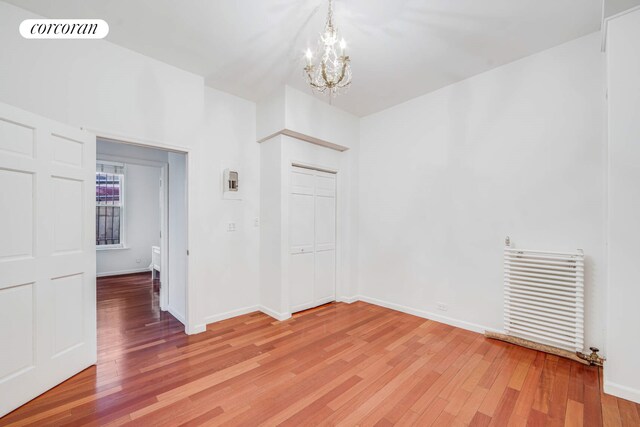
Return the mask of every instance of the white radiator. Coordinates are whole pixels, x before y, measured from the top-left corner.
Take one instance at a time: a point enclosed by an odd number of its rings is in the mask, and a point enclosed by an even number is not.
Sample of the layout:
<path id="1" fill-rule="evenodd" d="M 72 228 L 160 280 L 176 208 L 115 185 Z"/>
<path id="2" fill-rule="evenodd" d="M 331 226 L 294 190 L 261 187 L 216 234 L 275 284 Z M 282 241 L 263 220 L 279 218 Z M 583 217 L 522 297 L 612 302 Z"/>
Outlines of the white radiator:
<path id="1" fill-rule="evenodd" d="M 508 238 L 504 251 L 504 290 L 505 298 L 504 325 L 506 334 L 572 351 L 582 351 L 584 344 L 584 255 L 582 249 L 575 252 L 556 252 L 537 250 L 516 249 L 511 247 Z"/>

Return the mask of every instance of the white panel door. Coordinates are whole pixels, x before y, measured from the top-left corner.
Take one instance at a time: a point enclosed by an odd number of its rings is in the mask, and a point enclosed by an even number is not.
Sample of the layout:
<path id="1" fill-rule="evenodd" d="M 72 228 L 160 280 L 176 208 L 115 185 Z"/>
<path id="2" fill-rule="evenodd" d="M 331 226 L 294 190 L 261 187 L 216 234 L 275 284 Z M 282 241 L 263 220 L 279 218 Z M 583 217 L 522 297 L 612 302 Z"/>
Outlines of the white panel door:
<path id="1" fill-rule="evenodd" d="M 336 207 L 335 203 L 336 183 L 335 174 L 297 167 L 292 167 L 290 182 L 290 211 L 289 215 L 290 233 L 290 253 L 289 280 L 291 292 L 291 312 L 296 312 L 323 304 L 335 300 L 335 271 Z"/>
<path id="2" fill-rule="evenodd" d="M 0 249 L 0 417 L 96 362 L 95 219 L 95 135 L 63 125 L 4 104 L 0 105 Z"/>
<path id="3" fill-rule="evenodd" d="M 291 174 L 290 183 L 291 187 L 289 216 L 290 228 L 290 261 L 289 280 L 291 291 L 291 297 L 290 304 L 293 312 L 302 310 L 312 307 L 314 303 L 314 189 L 314 175 L 312 171 L 295 167 Z"/>
<path id="4" fill-rule="evenodd" d="M 335 300 L 336 254 L 336 215 L 335 192 L 336 186 L 335 175 L 331 174 L 316 175 L 315 221 L 315 290 L 314 297 L 316 306 Z"/>

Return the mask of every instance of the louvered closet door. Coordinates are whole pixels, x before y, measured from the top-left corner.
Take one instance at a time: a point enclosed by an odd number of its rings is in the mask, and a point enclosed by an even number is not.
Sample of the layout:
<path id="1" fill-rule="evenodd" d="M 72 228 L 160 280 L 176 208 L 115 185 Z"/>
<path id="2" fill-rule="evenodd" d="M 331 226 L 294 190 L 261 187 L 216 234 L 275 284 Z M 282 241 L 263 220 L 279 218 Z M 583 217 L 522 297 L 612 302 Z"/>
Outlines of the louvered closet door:
<path id="1" fill-rule="evenodd" d="M 95 137 L 87 133 L 26 112 L 0 103 L 0 347 L 0 417 L 96 362 L 95 230 Z"/>
<path id="2" fill-rule="evenodd" d="M 292 312 L 300 311 L 335 300 L 335 238 L 336 230 L 335 201 L 335 175 L 303 168 L 293 167 L 290 179 L 290 265 L 289 272 L 291 307 Z"/>

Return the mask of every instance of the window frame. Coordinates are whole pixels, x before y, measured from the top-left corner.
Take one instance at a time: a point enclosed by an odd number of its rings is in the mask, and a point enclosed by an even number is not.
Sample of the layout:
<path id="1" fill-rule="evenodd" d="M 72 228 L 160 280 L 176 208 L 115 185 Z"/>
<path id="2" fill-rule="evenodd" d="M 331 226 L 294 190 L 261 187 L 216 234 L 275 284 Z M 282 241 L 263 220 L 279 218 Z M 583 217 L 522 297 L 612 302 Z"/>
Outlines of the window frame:
<path id="1" fill-rule="evenodd" d="M 96 175 L 99 173 L 107 173 L 120 176 L 120 202 L 118 206 L 120 209 L 120 216 L 119 229 L 120 243 L 116 244 L 97 245 L 97 240 L 95 246 L 97 251 L 119 250 L 128 249 L 126 242 L 126 164 L 103 160 L 96 160 Z M 112 166 L 122 168 L 122 173 L 118 173 L 104 172 L 99 170 L 99 165 Z M 116 206 L 114 205 L 101 205 L 95 200 L 95 208 L 107 206 Z M 96 228 L 99 226 L 96 222 Z"/>

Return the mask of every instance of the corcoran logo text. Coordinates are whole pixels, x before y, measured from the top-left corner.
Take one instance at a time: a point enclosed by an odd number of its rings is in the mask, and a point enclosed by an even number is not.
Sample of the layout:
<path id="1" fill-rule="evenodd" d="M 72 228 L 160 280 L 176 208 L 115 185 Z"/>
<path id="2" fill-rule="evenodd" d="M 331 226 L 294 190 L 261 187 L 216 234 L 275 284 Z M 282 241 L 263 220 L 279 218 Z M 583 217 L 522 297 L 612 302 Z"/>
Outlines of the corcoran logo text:
<path id="1" fill-rule="evenodd" d="M 104 20 L 98 19 L 26 19 L 20 25 L 20 33 L 24 38 L 31 39 L 100 39 L 106 37 L 109 31 L 109 26 Z"/>

